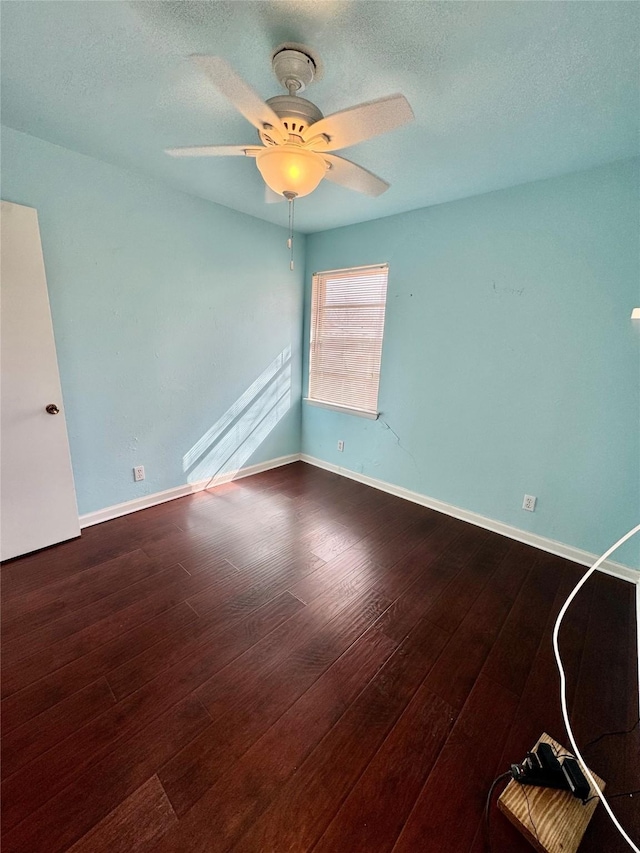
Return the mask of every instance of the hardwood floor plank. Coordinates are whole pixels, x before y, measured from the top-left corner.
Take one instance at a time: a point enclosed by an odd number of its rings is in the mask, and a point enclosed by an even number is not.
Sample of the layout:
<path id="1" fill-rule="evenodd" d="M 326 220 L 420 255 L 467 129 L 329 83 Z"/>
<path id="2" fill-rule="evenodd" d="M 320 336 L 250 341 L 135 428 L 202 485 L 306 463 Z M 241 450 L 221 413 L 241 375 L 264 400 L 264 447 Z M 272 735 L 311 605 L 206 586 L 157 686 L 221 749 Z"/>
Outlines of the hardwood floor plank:
<path id="1" fill-rule="evenodd" d="M 236 481 L 214 487 L 208 491 L 199 494 L 200 499 L 194 508 L 194 512 L 190 513 L 194 521 L 196 515 L 202 520 L 206 518 L 211 522 L 216 523 L 219 519 L 223 519 L 227 522 L 244 516 L 247 508 L 255 509 L 258 514 L 260 521 L 273 517 L 289 514 L 294 508 L 294 501 L 273 486 L 268 490 L 248 489 L 245 477 L 242 482 Z M 191 518 L 180 520 L 176 518 L 171 518 L 179 526 L 191 523 Z"/>
<path id="2" fill-rule="evenodd" d="M 418 532 L 413 525 L 390 541 L 384 542 L 373 539 L 370 547 L 364 548 L 359 543 L 288 589 L 291 593 L 308 603 L 328 589 L 342 588 L 346 590 L 358 576 L 365 575 L 368 583 L 375 586 L 390 598 L 398 594 L 400 589 L 409 584 L 412 578 L 410 571 L 414 572 L 428 564 L 451 542 L 455 534 L 447 525 L 430 524 Z M 389 581 L 388 588 L 383 587 L 389 572 L 401 576 Z"/>
<path id="3" fill-rule="evenodd" d="M 463 545 L 457 541 L 465 538 L 466 532 L 460 530 L 459 525 L 444 525 L 436 528 L 423 538 L 409 554 L 403 559 L 398 561 L 387 569 L 376 583 L 376 588 L 394 600 L 402 595 L 413 582 L 421 578 L 432 563 L 436 560 L 441 569 L 446 565 L 448 573 L 458 572 L 460 564 L 456 561 Z"/>
<path id="4" fill-rule="evenodd" d="M 208 602 L 215 602 L 216 596 L 221 603 L 205 612 L 198 611 L 199 619 L 150 647 L 146 651 L 108 673 L 108 680 L 118 700 L 124 698 L 166 670 L 213 641 L 216 636 L 285 593 L 291 578 L 295 578 L 309 570 L 305 563 L 301 566 L 293 563 L 282 569 L 278 580 L 249 586 L 250 579 L 242 573 L 237 573 L 214 588 L 208 587 L 205 591 Z M 187 603 L 196 612 L 192 598 Z M 235 594 L 228 595 L 235 589 Z"/>
<path id="5" fill-rule="evenodd" d="M 284 714 L 309 690 L 314 690 L 314 696 L 323 696 L 324 684 L 333 685 L 342 683 L 349 667 L 358 673 L 358 680 L 367 674 L 372 675 L 396 646 L 391 642 L 383 642 L 374 628 L 370 635 L 364 629 L 377 618 L 376 593 L 371 591 L 298 648 L 276 667 L 255 680 L 253 692 L 248 689 L 241 695 L 235 690 L 225 696 L 217 695 L 211 703 L 211 683 L 206 683 L 198 693 L 215 723 L 160 771 L 160 777 L 178 814 L 182 815 Z M 322 684 L 315 686 L 323 678 Z"/>
<path id="6" fill-rule="evenodd" d="M 419 689 L 396 724 L 351 791 L 313 850 L 317 853 L 343 853 L 347 850 L 365 850 L 383 853 L 392 849 L 410 811 L 448 736 L 456 716 L 456 712 L 422 685 Z"/>
<path id="7" fill-rule="evenodd" d="M 144 551 L 150 559 L 165 566 L 169 566 L 179 562 L 192 574 L 202 570 L 213 568 L 224 561 L 228 549 L 225 545 L 233 542 L 234 537 L 239 534 L 227 525 L 213 527 L 209 524 L 204 528 L 189 529 L 185 531 L 179 530 L 176 534 L 149 541 L 144 544 Z"/>
<path id="8" fill-rule="evenodd" d="M 562 560 L 551 555 L 541 554 L 526 579 L 496 642 L 492 647 L 483 669 L 483 674 L 500 684 L 516 695 L 521 694 L 543 633 L 548 615 L 553 605 L 556 593 L 562 574 Z"/>
<path id="9" fill-rule="evenodd" d="M 607 731 L 625 729 L 631 726 L 637 718 L 637 713 L 630 719 L 628 695 L 620 696 L 620 685 L 625 683 L 628 672 L 628 654 L 621 642 L 622 637 L 627 635 L 631 609 L 628 605 L 632 590 L 623 582 L 599 575 L 593 578 L 595 600 L 598 605 L 591 608 L 588 633 L 582 657 L 573 710 L 573 727 L 577 738 L 582 742 L 587 742 Z M 601 765 L 604 773 L 609 768 Z"/>
<path id="10" fill-rule="evenodd" d="M 113 520 L 106 525 L 98 525 L 84 529 L 80 537 L 22 557 L 5 564 L 12 574 L 11 588 L 5 591 L 3 597 L 7 600 L 40 590 L 50 585 L 139 549 L 148 537 L 171 536 L 178 529 L 165 521 L 147 520 L 146 514 L 136 513 L 125 518 Z"/>
<path id="11" fill-rule="evenodd" d="M 312 537 L 309 543 L 309 549 L 314 555 L 327 562 L 341 553 L 362 539 L 362 534 L 353 531 L 341 524 L 336 524 L 330 532 L 318 536 Z"/>
<path id="12" fill-rule="evenodd" d="M 322 834 L 365 767 L 413 696 L 448 640 L 448 633 L 424 621 L 417 627 L 330 731 L 314 751 L 310 753 L 285 784 L 278 770 L 280 784 L 276 789 L 263 771 L 257 780 L 255 771 L 244 778 L 244 786 L 253 792 L 250 812 L 239 822 L 237 809 L 231 826 L 217 824 L 217 843 L 224 841 L 223 849 L 233 848 L 238 851 L 262 850 L 295 851 L 310 849 Z"/>
<path id="13" fill-rule="evenodd" d="M 304 606 L 297 599 L 285 594 L 218 636 L 214 649 L 206 643 L 186 661 L 168 669 L 155 679 L 76 732 L 74 736 L 61 742 L 5 780 L 2 786 L 3 820 L 5 829 L 15 826 L 78 776 L 89 763 L 95 762 L 112 750 L 116 744 L 143 729 L 167 709 L 181 701 L 224 666 Z"/>
<path id="14" fill-rule="evenodd" d="M 511 763 L 521 761 L 543 732 L 550 734 L 555 740 L 568 746 L 560 705 L 560 685 L 551 640 L 552 631 L 558 613 L 581 571 L 564 571 L 553 606 L 548 616 L 547 623 L 522 693 L 517 713 L 503 749 L 503 763 L 506 770 Z M 583 589 L 573 603 L 565 618 L 560 635 L 560 647 L 566 673 L 568 705 L 572 708 L 594 595 L 595 585 Z"/>
<path id="15" fill-rule="evenodd" d="M 319 634 L 330 641 L 343 636 L 353 642 L 386 610 L 390 602 L 377 591 L 365 587 L 359 595 L 355 590 L 350 598 L 328 600 L 324 597 L 303 608 L 242 656 L 198 688 L 197 694 L 214 720 L 227 706 L 229 695 L 242 699 L 245 694 L 254 696 L 261 679 L 265 688 L 272 677 L 272 670 L 285 659 L 295 654 Z"/>
<path id="16" fill-rule="evenodd" d="M 451 707 L 459 711 L 465 703 L 492 648 L 513 606 L 513 602 L 505 596 L 492 590 L 486 590 L 481 593 L 452 637 L 427 678 L 427 686 Z"/>
<path id="17" fill-rule="evenodd" d="M 24 597 L 11 599 L 3 608 L 3 621 L 2 628 L 3 636 L 10 640 L 28 633 L 53 620 L 111 594 L 118 589 L 127 587 L 144 578 L 157 573 L 161 570 L 140 549 L 43 588 L 37 593 Z"/>
<path id="18" fill-rule="evenodd" d="M 425 554 L 422 546 L 392 568 L 403 572 L 408 560 L 410 584 L 402 592 L 381 620 L 380 627 L 386 634 L 399 642 L 403 640 L 437 602 L 460 572 L 469 556 L 468 549 L 473 553 L 479 547 L 476 541 L 469 538 L 468 531 L 460 530 L 457 526 L 440 531 L 435 535 L 431 535 L 425 544 L 436 545 L 430 555 Z"/>
<path id="19" fill-rule="evenodd" d="M 572 571 L 565 567 L 547 623 L 509 731 L 505 741 L 496 775 L 507 770 L 512 763 L 520 762 L 544 731 L 562 743 L 567 741 L 560 709 L 559 684 L 551 642 L 551 635 L 556 617 L 581 572 L 577 569 Z M 580 662 L 593 591 L 588 589 L 577 598 L 567 616 L 560 638 L 568 678 L 568 696 L 572 695 Z M 515 828 L 498 809 L 496 803 L 503 786 L 497 790 L 492 802 L 490 826 L 492 847 L 496 850 L 508 850 L 514 853 L 528 853 L 531 849 L 529 842 Z M 472 853 L 484 853 L 486 846 L 486 825 L 480 820 L 471 849 Z"/>
<path id="20" fill-rule="evenodd" d="M 594 605 L 591 609 L 587 636 L 585 642 L 572 712 L 572 726 L 578 745 L 585 745 L 584 754 L 592 767 L 607 783 L 607 793 L 611 794 L 632 789 L 626 787 L 627 750 L 633 743 L 633 738 L 618 736 L 608 738 L 589 748 L 585 746 L 605 732 L 625 730 L 631 727 L 637 719 L 637 708 L 632 717 L 629 696 L 635 685 L 627 680 L 629 676 L 628 663 L 629 651 L 624 641 L 629 635 L 629 622 L 633 619 L 630 603 L 633 591 L 624 582 L 602 575 L 594 577 Z M 584 837 L 585 852 L 592 853 L 605 849 L 611 853 L 626 853 L 628 845 L 612 828 L 611 823 L 603 808 L 598 807 Z M 640 820 L 636 799 L 623 797 L 611 800 L 611 806 L 622 824 L 640 841 Z M 638 753 L 632 754 L 632 765 L 638 766 Z"/>
<path id="21" fill-rule="evenodd" d="M 188 697 L 158 718 L 148 727 L 126 740 L 102 759 L 93 763 L 73 782 L 45 802 L 33 816 L 25 820 L 2 837 L 3 853 L 32 853 L 36 851 L 60 853 L 84 836 L 156 772 L 157 768 L 202 731 L 211 721 L 199 702 L 192 697 Z"/>
<path id="22" fill-rule="evenodd" d="M 278 552 L 268 559 L 262 558 L 257 565 L 252 565 L 237 573 L 234 597 L 229 599 L 228 606 L 232 609 L 242 610 L 247 606 L 253 607 L 258 600 L 262 603 L 287 589 L 290 585 L 324 565 L 315 555 L 303 555 Z M 199 615 L 203 616 L 221 607 L 221 596 L 218 590 L 209 588 L 189 599 L 189 603 Z"/>
<path id="23" fill-rule="evenodd" d="M 404 507 L 397 505 L 403 503 L 396 499 L 394 503 L 383 505 L 377 508 L 370 502 L 361 503 L 357 505 L 344 505 L 340 510 L 339 519 L 341 524 L 353 533 L 358 535 L 358 542 L 366 542 L 376 538 L 380 538 L 381 528 L 386 527 L 388 531 L 384 539 L 396 536 L 416 521 L 415 515 L 406 512 Z M 433 519 L 434 525 L 438 519 Z"/>
<path id="24" fill-rule="evenodd" d="M 361 574 L 373 573 L 379 565 L 377 561 L 377 553 L 371 554 L 364 552 L 359 547 L 349 549 L 330 561 L 321 565 L 302 579 L 292 580 L 288 588 L 290 592 L 305 603 L 309 603 L 326 592 L 340 588 L 348 589 L 351 582 Z"/>
<path id="25" fill-rule="evenodd" d="M 415 547 L 423 542 L 424 538 L 437 528 L 444 528 L 450 526 L 448 518 L 433 513 L 417 519 L 414 512 L 403 512 L 396 506 L 392 511 L 385 511 L 374 527 L 358 542 L 351 547 L 347 553 L 354 554 L 361 553 L 382 567 L 389 567 L 393 565 Z"/>
<path id="26" fill-rule="evenodd" d="M 355 552 L 349 550 L 305 577 L 302 581 L 296 582 L 288 586 L 288 591 L 306 604 L 310 605 L 323 597 L 339 595 L 348 598 L 354 592 L 373 585 L 381 567 L 359 551 Z"/>
<path id="27" fill-rule="evenodd" d="M 154 775 L 69 849 L 68 853 L 142 853 L 159 840 L 178 820 L 156 775 Z"/>
<path id="28" fill-rule="evenodd" d="M 205 794 L 182 818 L 177 827 L 166 835 L 158 846 L 157 853 L 224 850 L 234 834 L 260 805 L 260 799 L 266 791 L 273 791 L 294 772 L 296 767 L 340 718 L 348 706 L 396 649 L 396 644 L 374 629 L 369 632 L 298 700 Z"/>
<path id="29" fill-rule="evenodd" d="M 9 732 L 52 707 L 102 676 L 108 674 L 109 668 L 127 660 L 139 650 L 153 646 L 169 633 L 179 632 L 184 626 L 190 626 L 198 622 L 198 617 L 185 602 L 167 611 L 81 657 L 45 676 L 3 700 L 1 704 L 4 731 Z"/>
<path id="30" fill-rule="evenodd" d="M 496 772 L 502 746 L 502 739 L 507 732 L 517 706 L 517 697 L 508 690 L 482 675 L 477 681 L 440 754 L 421 792 L 393 849 L 394 853 L 411 853 L 426 848 L 432 853 L 467 853 L 472 843 L 481 818 L 487 792 Z M 464 796 L 460 795 L 460 786 L 464 784 Z"/>
<path id="31" fill-rule="evenodd" d="M 640 614 L 636 612 L 635 603 L 628 605 L 629 614 L 628 625 L 628 634 L 625 643 L 623 638 L 622 647 L 628 648 L 627 660 L 628 672 L 625 682 L 628 702 L 627 718 L 630 722 L 628 728 L 632 728 L 638 719 L 639 711 L 640 692 L 638 650 L 637 638 L 640 636 L 638 622 Z M 623 750 L 625 757 L 625 770 L 621 790 L 627 791 L 640 790 L 640 762 L 638 758 L 640 754 L 640 722 L 629 733 L 619 737 L 623 739 Z M 626 798 L 619 798 L 627 801 L 623 804 L 625 825 L 640 839 L 640 815 L 636 806 L 635 814 L 633 820 L 628 819 L 629 810 L 634 804 Z M 629 597 L 634 598 L 635 591 L 631 590 Z M 606 748 L 600 745 L 600 749 Z"/>
<path id="32" fill-rule="evenodd" d="M 544 731 L 562 743 L 568 743 L 560 710 L 559 683 L 551 641 L 551 635 L 556 617 L 581 572 L 577 567 L 572 570 L 567 566 L 564 570 L 547 623 L 508 734 L 505 739 L 497 774 L 506 771 L 512 763 L 519 763 Z M 593 587 L 588 587 L 578 596 L 567 615 L 560 637 L 560 646 L 567 671 L 569 708 L 577 679 L 593 596 Z M 490 828 L 494 850 L 508 850 L 514 853 L 527 853 L 531 849 L 528 841 L 519 833 L 497 808 L 498 791 L 492 802 Z M 479 825 L 472 848 L 473 853 L 483 853 L 485 846 L 485 826 Z"/>
<path id="33" fill-rule="evenodd" d="M 474 551 L 472 544 L 467 545 L 467 559 L 460 561 L 461 569 L 443 594 L 437 599 L 429 610 L 429 620 L 450 633 L 456 631 L 479 596 L 499 569 L 510 562 L 517 543 L 511 543 L 503 537 L 493 533 Z"/>
<path id="34" fill-rule="evenodd" d="M 375 586 L 379 591 L 389 570 L 405 574 L 402 559 L 420 548 L 422 556 L 426 561 L 449 541 L 452 534 L 442 533 L 440 528 L 434 523 L 424 526 L 419 533 L 414 524 L 407 526 L 399 525 L 402 531 L 388 539 L 378 537 L 378 533 L 368 538 L 366 546 L 359 542 L 288 588 L 290 592 L 306 603 L 312 603 L 318 596 L 339 591 L 346 597 L 355 584 L 360 588 L 364 585 Z M 390 532 L 396 534 L 398 525 L 394 525 Z M 390 589 L 386 596 L 394 595 Z M 389 528 L 383 528 L 383 536 Z M 407 576 L 405 582 L 410 582 Z"/>
<path id="35" fill-rule="evenodd" d="M 2 736 L 2 779 L 6 778 L 56 744 L 74 734 L 76 730 L 114 705 L 116 700 L 105 678 L 100 678 L 26 723 Z"/>
<path id="36" fill-rule="evenodd" d="M 32 655 L 40 654 L 58 642 L 72 635 L 87 630 L 87 636 L 95 634 L 101 638 L 106 636 L 106 641 L 112 638 L 114 629 L 119 634 L 120 619 L 125 623 L 131 623 L 141 611 L 143 616 L 150 602 L 155 601 L 155 595 L 162 596 L 168 586 L 174 582 L 184 580 L 189 574 L 177 564 L 156 575 L 153 575 L 73 612 L 11 642 L 3 643 L 3 672 L 17 662 Z M 116 628 L 109 628 L 115 624 Z"/>
<path id="37" fill-rule="evenodd" d="M 166 614 L 166 619 L 171 619 L 170 613 L 184 611 L 184 602 L 193 592 L 220 584 L 220 577 L 213 579 L 204 573 L 191 577 L 179 566 L 177 570 L 162 579 L 174 581 L 164 584 L 160 583 L 157 591 L 123 609 L 111 614 L 86 628 L 76 632 L 56 643 L 50 643 L 47 648 L 3 668 L 2 677 L 3 697 L 11 694 L 67 664 L 93 652 L 110 642 L 112 643 L 106 653 L 113 656 L 111 660 L 112 667 L 122 656 L 117 653 L 117 641 L 134 629 L 145 631 L 154 624 L 153 620 Z M 227 574 L 236 575 L 235 570 L 229 565 Z M 137 644 L 137 635 L 129 635 L 130 640 Z M 168 622 L 163 630 L 170 631 L 170 626 Z"/>
<path id="38" fill-rule="evenodd" d="M 85 529 L 81 538 L 10 562 L 0 568 L 5 616 L 3 652 L 3 849 L 15 853 L 59 853 L 132 849 L 138 853 L 307 852 L 394 853 L 487 853 L 481 812 L 491 779 L 521 757 L 544 729 L 564 743 L 551 638 L 554 618 L 583 567 L 300 461 Z M 637 716 L 635 586 L 598 574 L 573 603 L 560 636 L 576 737 L 596 770 L 607 779 L 609 793 L 640 788 L 640 729 L 588 743 L 606 730 L 629 728 Z M 584 853 L 622 853 L 624 848 L 600 806 L 583 841 Z M 493 853 L 526 853 L 530 845 L 494 808 L 492 818 Z M 640 835 L 637 796 L 611 800 L 628 831 Z"/>
<path id="39" fill-rule="evenodd" d="M 516 541 L 511 540 L 508 555 L 491 579 L 491 586 L 513 600 L 517 597 L 525 578 L 535 563 L 539 555 L 538 549 Z"/>
<path id="40" fill-rule="evenodd" d="M 253 573 L 266 562 L 273 559 L 274 555 L 281 555 L 285 559 L 301 564 L 322 565 L 323 560 L 310 551 L 311 534 L 307 534 L 300 524 L 296 538 L 292 543 L 291 530 L 291 521 L 287 520 L 282 525 L 272 521 L 267 522 L 264 530 L 259 537 L 236 536 L 224 549 L 225 556 L 231 563 L 240 569 L 247 569 L 249 573 Z M 318 526 L 325 535 L 329 535 L 329 529 L 334 525 L 324 519 Z"/>

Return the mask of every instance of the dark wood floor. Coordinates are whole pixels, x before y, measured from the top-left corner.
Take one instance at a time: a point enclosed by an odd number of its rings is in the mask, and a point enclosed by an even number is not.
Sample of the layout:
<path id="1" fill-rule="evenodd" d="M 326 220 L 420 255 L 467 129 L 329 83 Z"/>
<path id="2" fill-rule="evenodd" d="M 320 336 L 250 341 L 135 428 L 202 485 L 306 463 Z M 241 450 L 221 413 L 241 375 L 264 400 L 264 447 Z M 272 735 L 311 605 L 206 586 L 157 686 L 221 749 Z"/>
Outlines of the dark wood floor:
<path id="1" fill-rule="evenodd" d="M 582 569 L 573 564 L 300 462 L 90 528 L 78 539 L 3 566 L 3 853 L 186 851 L 287 851 L 476 853 L 487 849 L 481 814 L 491 780 L 523 756 L 543 730 L 565 743 L 551 643 L 553 619 Z M 570 611 L 562 639 L 575 732 L 593 768 L 605 778 L 610 794 L 639 788 L 638 731 L 585 746 L 604 732 L 632 727 L 638 715 L 634 586 L 600 574 L 585 587 Z M 600 806 L 583 844 L 584 853 L 625 851 Z M 493 850 L 517 853 L 531 849 L 494 808 L 492 814 Z M 630 833 L 640 838 L 638 796 L 611 800 Z"/>

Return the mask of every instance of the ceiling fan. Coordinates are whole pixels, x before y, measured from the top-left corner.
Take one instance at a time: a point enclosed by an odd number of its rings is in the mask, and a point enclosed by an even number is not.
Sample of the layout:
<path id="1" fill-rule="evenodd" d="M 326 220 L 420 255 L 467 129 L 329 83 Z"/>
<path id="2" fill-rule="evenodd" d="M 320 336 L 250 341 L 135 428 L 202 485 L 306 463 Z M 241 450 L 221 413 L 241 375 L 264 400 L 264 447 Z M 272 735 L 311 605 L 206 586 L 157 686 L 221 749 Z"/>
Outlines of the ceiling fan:
<path id="1" fill-rule="evenodd" d="M 413 120 L 414 114 L 404 95 L 397 94 L 360 104 L 325 117 L 317 106 L 299 95 L 321 72 L 320 60 L 312 50 L 303 45 L 287 43 L 276 49 L 272 56 L 272 67 L 276 77 L 289 94 L 271 97 L 266 102 L 220 57 L 195 55 L 190 58 L 204 71 L 215 86 L 257 130 L 261 145 L 210 145 L 167 149 L 166 153 L 177 157 L 245 156 L 254 158 L 267 187 L 266 201 L 292 200 L 313 192 L 323 178 L 372 197 L 378 196 L 389 188 L 388 183 L 364 168 L 331 152 L 347 147 L 395 129 Z"/>

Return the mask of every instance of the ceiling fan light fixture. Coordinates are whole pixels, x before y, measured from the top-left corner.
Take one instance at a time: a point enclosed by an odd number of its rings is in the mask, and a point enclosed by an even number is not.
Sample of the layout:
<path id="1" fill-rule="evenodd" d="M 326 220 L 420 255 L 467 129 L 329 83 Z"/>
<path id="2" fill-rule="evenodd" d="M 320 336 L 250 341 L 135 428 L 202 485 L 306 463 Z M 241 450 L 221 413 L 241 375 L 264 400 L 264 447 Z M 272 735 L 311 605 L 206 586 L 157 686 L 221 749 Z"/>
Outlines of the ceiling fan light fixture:
<path id="1" fill-rule="evenodd" d="M 289 193 L 292 197 L 301 197 L 307 195 L 315 190 L 326 173 L 327 165 L 324 159 L 317 153 L 286 142 L 285 144 L 266 148 L 258 153 L 256 157 L 256 164 L 266 184 L 275 192 L 286 197 Z"/>

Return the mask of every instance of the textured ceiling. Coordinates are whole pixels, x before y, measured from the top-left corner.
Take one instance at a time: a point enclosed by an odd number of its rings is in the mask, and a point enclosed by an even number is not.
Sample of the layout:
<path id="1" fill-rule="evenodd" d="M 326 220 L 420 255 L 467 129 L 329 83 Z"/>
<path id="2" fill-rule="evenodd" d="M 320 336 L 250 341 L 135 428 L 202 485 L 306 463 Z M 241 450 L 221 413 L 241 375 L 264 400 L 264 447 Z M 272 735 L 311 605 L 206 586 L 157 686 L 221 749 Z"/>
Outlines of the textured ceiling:
<path id="1" fill-rule="evenodd" d="M 6 125 L 89 155 L 157 177 L 175 187 L 279 224 L 287 224 L 286 204 L 265 205 L 262 181 L 252 159 L 173 160 L 162 153 L 167 146 L 255 142 L 255 131 L 213 88 L 187 57 L 194 52 L 223 56 L 266 98 L 282 92 L 270 69 L 270 51 L 285 40 L 306 43 L 321 54 L 325 75 L 305 93 L 326 115 L 356 103 L 402 91 L 417 114 L 415 124 L 346 150 L 344 154 L 392 183 L 390 191 L 373 200 L 326 182 L 296 205 L 296 226 L 307 233 L 379 217 L 572 171 L 637 154 L 640 102 L 638 64 L 640 4 L 632 2 L 373 2 L 366 0 L 306 0 L 302 2 L 2 2 L 2 120 Z"/>

